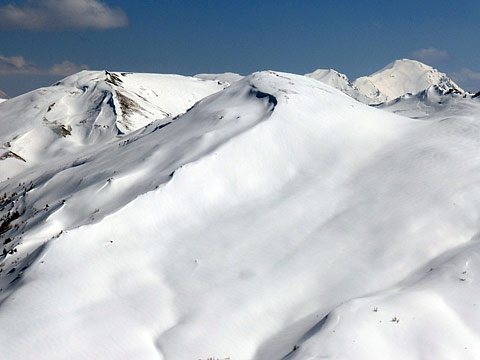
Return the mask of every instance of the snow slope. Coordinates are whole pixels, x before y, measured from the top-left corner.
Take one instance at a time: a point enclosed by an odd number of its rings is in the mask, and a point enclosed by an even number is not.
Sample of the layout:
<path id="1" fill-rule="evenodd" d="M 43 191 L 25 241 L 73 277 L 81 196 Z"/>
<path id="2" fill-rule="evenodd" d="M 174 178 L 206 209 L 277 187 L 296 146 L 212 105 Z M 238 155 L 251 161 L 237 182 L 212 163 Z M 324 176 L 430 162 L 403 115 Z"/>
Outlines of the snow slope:
<path id="1" fill-rule="evenodd" d="M 291 74 L 266 71 L 251 75 L 199 101 L 192 109 L 175 119 L 161 120 L 46 163 L 40 163 L 0 183 L 1 236 L 6 252 L 0 265 L 0 350 L 4 359 L 206 359 L 210 357 L 235 360 L 297 359 L 474 359 L 480 357 L 480 315 L 475 295 L 479 293 L 480 251 L 478 240 L 480 213 L 479 98 L 456 99 L 457 103 L 468 102 L 460 113 L 438 108 L 433 118 L 413 119 L 362 104 L 319 81 Z"/>
<path id="2" fill-rule="evenodd" d="M 429 66 L 418 61 L 406 59 L 401 59 L 391 63 L 382 69 L 369 76 L 360 77 L 354 81 L 353 85 L 358 88 L 361 93 L 379 103 L 392 100 L 408 93 L 414 94 L 427 88 L 432 85 L 436 85 L 443 90 L 454 89 L 463 93 L 463 90 L 445 74 Z"/>
<path id="3" fill-rule="evenodd" d="M 0 106 L 0 181 L 13 176 L 30 167 L 60 159 L 64 154 L 69 156 L 81 152 L 83 148 L 108 141 L 122 134 L 126 134 L 149 124 L 155 120 L 170 118 L 183 113 L 201 99 L 228 86 L 217 82 L 175 75 L 116 73 L 105 71 L 82 71 L 61 81 L 54 86 L 40 89 L 12 99 Z"/>

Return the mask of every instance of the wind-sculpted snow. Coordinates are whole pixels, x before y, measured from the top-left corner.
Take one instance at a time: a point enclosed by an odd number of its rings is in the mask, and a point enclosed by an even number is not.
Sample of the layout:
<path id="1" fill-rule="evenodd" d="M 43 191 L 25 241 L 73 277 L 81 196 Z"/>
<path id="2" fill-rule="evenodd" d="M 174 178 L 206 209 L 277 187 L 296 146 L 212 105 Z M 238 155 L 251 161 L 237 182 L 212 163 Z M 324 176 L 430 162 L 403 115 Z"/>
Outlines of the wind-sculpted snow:
<path id="1" fill-rule="evenodd" d="M 0 349 L 5 359 L 227 359 L 236 360 L 295 359 L 478 359 L 480 326 L 475 295 L 478 291 L 480 196 L 479 115 L 477 98 L 455 96 L 458 112 L 437 108 L 433 117 L 413 119 L 365 105 L 316 80 L 290 74 L 266 71 L 247 76 L 223 90 L 202 99 L 183 115 L 165 118 L 75 152 L 37 163 L 0 183 L 1 237 L 6 252 L 0 266 Z"/>

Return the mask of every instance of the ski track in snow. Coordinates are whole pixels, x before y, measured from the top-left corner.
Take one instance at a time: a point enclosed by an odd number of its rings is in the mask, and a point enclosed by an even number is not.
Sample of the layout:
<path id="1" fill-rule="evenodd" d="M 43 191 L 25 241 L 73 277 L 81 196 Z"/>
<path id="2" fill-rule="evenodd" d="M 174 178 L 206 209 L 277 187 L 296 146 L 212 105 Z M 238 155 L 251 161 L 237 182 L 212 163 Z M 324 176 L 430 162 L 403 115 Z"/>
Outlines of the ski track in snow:
<path id="1" fill-rule="evenodd" d="M 0 353 L 4 359 L 203 359 L 259 360 L 272 359 L 474 359 L 479 357 L 480 312 L 475 298 L 479 291 L 480 256 L 479 231 L 480 210 L 479 99 L 435 87 L 371 108 L 312 78 L 265 70 L 243 78 L 234 74 L 201 75 L 197 78 L 163 75 L 98 72 L 81 72 L 55 85 L 0 103 L 0 191 L 0 239 L 6 248 L 0 264 Z M 344 79 L 336 73 L 320 73 L 332 80 Z"/>

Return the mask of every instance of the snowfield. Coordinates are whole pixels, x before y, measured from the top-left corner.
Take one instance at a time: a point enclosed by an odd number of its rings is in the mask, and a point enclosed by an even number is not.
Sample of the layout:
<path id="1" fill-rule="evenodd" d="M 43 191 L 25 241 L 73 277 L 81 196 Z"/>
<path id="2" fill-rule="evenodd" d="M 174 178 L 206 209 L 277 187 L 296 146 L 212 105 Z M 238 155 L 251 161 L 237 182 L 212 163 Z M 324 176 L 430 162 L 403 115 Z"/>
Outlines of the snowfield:
<path id="1" fill-rule="evenodd" d="M 7 101 L 0 105 L 0 132 L 3 154 L 0 159 L 0 239 L 4 249 L 0 265 L 0 353 L 2 359 L 228 359 L 232 360 L 395 359 L 478 359 L 480 355 L 480 245 L 479 241 L 480 207 L 480 97 L 432 84 L 429 88 L 378 106 L 368 106 L 315 78 L 264 70 L 242 78 L 215 75 L 192 78 L 166 75 L 82 72 L 52 86 Z M 342 76 L 316 72 L 321 78 L 345 82 Z"/>

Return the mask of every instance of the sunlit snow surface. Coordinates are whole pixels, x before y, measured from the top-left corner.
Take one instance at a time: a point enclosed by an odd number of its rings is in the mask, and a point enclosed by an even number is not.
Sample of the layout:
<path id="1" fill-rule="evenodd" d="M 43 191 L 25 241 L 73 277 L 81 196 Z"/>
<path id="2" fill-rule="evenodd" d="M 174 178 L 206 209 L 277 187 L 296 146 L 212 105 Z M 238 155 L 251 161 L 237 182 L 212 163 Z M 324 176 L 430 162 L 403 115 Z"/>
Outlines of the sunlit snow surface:
<path id="1" fill-rule="evenodd" d="M 480 212 L 480 99 L 453 94 L 435 94 L 454 105 L 412 111 L 418 99 L 402 99 L 381 109 L 364 105 L 325 84 L 302 76 L 266 71 L 240 79 L 224 90 L 225 82 L 185 78 L 208 88 L 188 112 L 174 118 L 189 107 L 181 90 L 174 98 L 186 105 L 175 111 L 151 100 L 151 86 L 126 84 L 130 75 L 113 74 L 125 82 L 112 85 L 104 73 L 96 74 L 103 80 L 75 79 L 0 104 L 1 141 L 19 133 L 23 135 L 1 151 L 12 151 L 27 162 L 10 155 L 1 161 L 12 165 L 1 167 L 0 202 L 3 217 L 2 242 L 8 240 L 0 274 L 0 358 L 5 359 L 208 359 L 254 360 L 287 359 L 475 359 L 480 357 L 480 283 L 480 249 L 478 239 Z M 143 108 L 130 112 L 131 127 L 128 131 L 117 103 L 103 105 L 94 120 L 84 114 L 98 94 L 92 89 L 81 90 L 85 81 L 95 83 L 100 92 L 120 90 Z M 70 96 L 55 88 L 64 86 L 84 92 L 74 96 L 85 100 L 58 100 L 64 107 L 46 120 L 73 127 L 71 135 L 53 131 L 31 109 L 46 111 L 53 100 Z M 109 128 L 76 127 L 85 118 Z M 409 117 L 399 115 L 410 110 Z"/>

